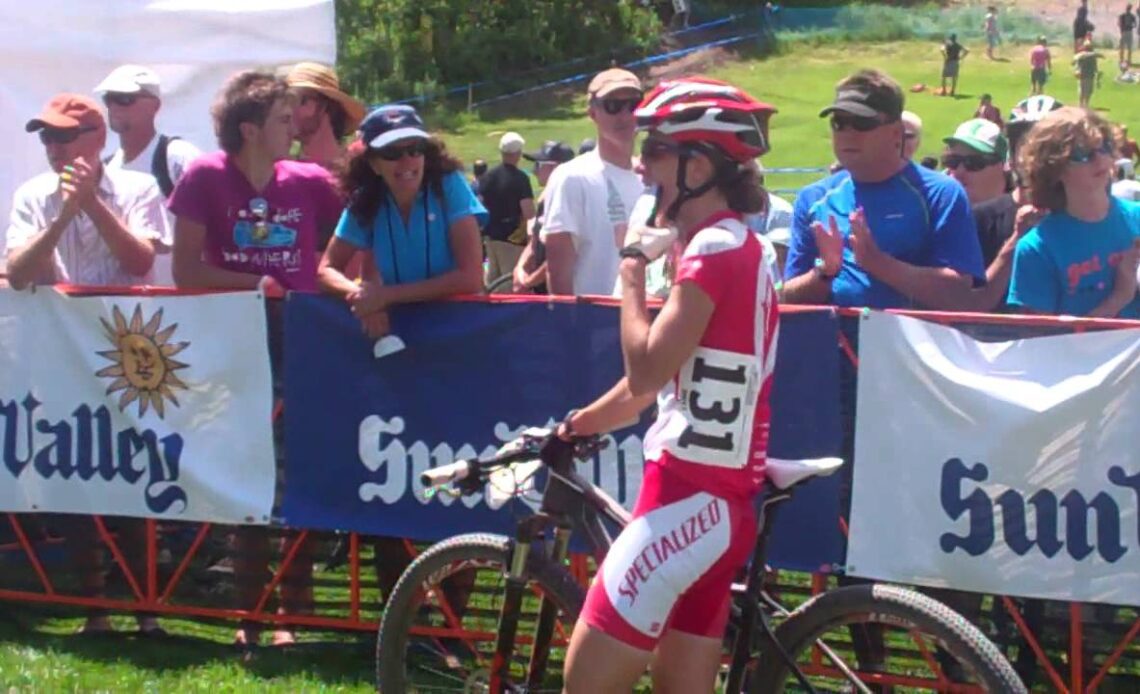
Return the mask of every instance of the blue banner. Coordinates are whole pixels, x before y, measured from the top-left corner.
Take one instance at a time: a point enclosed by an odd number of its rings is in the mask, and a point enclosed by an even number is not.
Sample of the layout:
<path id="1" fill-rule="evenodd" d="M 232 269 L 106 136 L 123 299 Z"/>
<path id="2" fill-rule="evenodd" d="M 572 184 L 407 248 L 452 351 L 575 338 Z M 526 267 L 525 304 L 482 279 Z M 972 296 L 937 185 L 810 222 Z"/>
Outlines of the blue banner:
<path id="1" fill-rule="evenodd" d="M 549 425 L 607 390 L 622 374 L 617 307 L 582 303 L 519 302 L 515 303 L 442 302 L 402 308 L 392 311 L 392 335 L 378 342 L 367 339 L 343 302 L 315 295 L 292 294 L 287 301 L 285 327 L 285 488 L 278 521 L 296 527 L 345 530 L 431 541 L 471 530 L 510 533 L 517 517 L 530 512 L 534 500 L 517 499 L 493 511 L 481 496 L 458 498 L 442 495 L 427 496 L 419 481 L 420 472 L 456 459 L 489 454 L 525 427 Z M 785 459 L 839 455 L 837 320 L 830 311 L 787 314 L 782 321 L 774 390 L 771 454 Z M 842 563 L 844 542 L 838 527 L 838 477 L 810 482 L 781 510 L 774 535 L 771 563 L 784 568 L 818 571 Z M 632 508 L 642 477 L 641 438 L 649 419 L 613 434 L 613 442 L 591 463 L 594 480 L 628 508 Z"/>

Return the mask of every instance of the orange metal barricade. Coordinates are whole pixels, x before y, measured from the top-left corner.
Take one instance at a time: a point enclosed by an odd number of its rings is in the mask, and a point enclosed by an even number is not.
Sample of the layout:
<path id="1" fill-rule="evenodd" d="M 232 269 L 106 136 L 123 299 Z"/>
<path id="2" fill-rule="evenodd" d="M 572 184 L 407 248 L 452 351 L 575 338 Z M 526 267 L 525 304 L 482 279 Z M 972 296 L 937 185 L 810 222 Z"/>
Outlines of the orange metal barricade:
<path id="1" fill-rule="evenodd" d="M 207 523 L 197 525 L 193 538 L 180 556 L 171 557 L 169 576 L 160 575 L 160 520 L 145 520 L 145 575 L 135 575 L 115 537 L 102 520 L 94 518 L 98 538 L 105 544 L 115 569 L 122 575 L 126 594 L 113 597 L 92 597 L 64 588 L 66 567 L 44 561 L 40 554 L 46 550 L 58 556 L 63 544 L 57 536 L 30 537 L 25 522 L 34 517 L 7 513 L 11 539 L 0 546 L 0 600 L 130 612 L 144 612 L 210 619 L 247 620 L 320 629 L 374 632 L 377 627 L 380 605 L 365 600 L 366 572 L 361 534 L 348 533 L 347 574 L 339 579 L 347 584 L 348 599 L 346 609 L 317 610 L 312 614 L 279 614 L 271 608 L 273 592 L 285 579 L 303 544 L 319 533 L 304 529 L 293 530 L 283 555 L 252 609 L 225 607 L 184 598 L 183 586 L 210 536 L 224 531 Z M 1138 642 L 1140 616 L 1106 652 L 1092 654 L 1086 651 L 1082 605 L 1071 602 L 1068 611 L 1068 678 L 1050 656 L 1041 634 L 1034 634 L 1014 600 L 1007 596 L 995 597 L 1028 644 L 1051 685 L 1061 693 L 1093 691 Z M 1031 328 L 1045 327 L 1079 331 L 1140 327 L 1140 321 L 898 311 L 905 314 L 944 324 L 993 324 Z M 162 288 L 110 289 L 62 288 L 74 294 L 107 294 L 168 295 L 180 292 Z M 576 555 L 568 568 L 584 586 L 590 578 L 590 558 Z M 535 301 L 574 302 L 584 299 L 505 297 L 491 299 L 470 297 L 459 300 L 508 302 Z M 858 353 L 840 332 L 838 349 L 857 367 Z M 878 682 L 900 686 L 917 684 L 902 676 L 881 675 L 871 678 Z M 468 639 L 492 638 L 488 635 L 443 629 L 440 634 Z M 811 578 L 812 595 L 827 589 L 828 576 L 816 575 Z M 835 673 L 817 658 L 804 672 L 819 674 Z M 1083 666 L 1091 655 L 1105 657 L 1095 672 Z M 826 309 L 847 317 L 861 315 L 858 309 Z M 819 311 L 820 307 L 781 307 L 784 312 Z M 938 684 L 945 692 L 958 690 L 948 681 Z M 599 298 L 585 301 L 611 305 L 614 300 Z M 928 649 L 919 643 L 924 658 L 931 659 Z M 14 576 L 27 578 L 22 584 L 11 583 Z"/>

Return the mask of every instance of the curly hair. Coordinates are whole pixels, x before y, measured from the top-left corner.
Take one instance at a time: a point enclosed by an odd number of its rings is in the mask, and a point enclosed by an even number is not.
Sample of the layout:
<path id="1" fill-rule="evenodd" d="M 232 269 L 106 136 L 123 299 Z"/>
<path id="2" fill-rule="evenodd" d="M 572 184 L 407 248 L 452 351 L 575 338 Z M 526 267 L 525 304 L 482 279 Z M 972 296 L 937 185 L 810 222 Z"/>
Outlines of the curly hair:
<path id="1" fill-rule="evenodd" d="M 1069 162 L 1069 157 L 1077 147 L 1091 149 L 1097 141 L 1115 143 L 1111 124 L 1093 111 L 1074 107 L 1064 107 L 1048 114 L 1033 126 L 1020 147 L 1018 160 L 1021 180 L 1029 192 L 1029 200 L 1033 205 L 1053 211 L 1064 211 L 1068 205 L 1061 177 Z"/>
<path id="2" fill-rule="evenodd" d="M 237 73 L 229 78 L 219 93 L 211 109 L 215 132 L 220 148 L 230 155 L 236 155 L 245 144 L 240 128 L 243 123 L 253 123 L 259 126 L 264 124 L 274 104 L 280 100 L 292 98 L 285 80 L 270 73 L 250 70 Z"/>
<path id="3" fill-rule="evenodd" d="M 350 212 L 362 226 L 370 226 L 387 196 L 388 188 L 382 177 L 373 170 L 370 160 L 377 150 L 365 147 L 351 157 L 340 176 L 340 186 Z M 462 169 L 461 161 L 447 152 L 446 145 L 440 140 L 432 136 L 426 141 L 423 181 L 420 188 L 427 186 L 442 199 L 443 193 L 442 181 L 445 175 Z"/>

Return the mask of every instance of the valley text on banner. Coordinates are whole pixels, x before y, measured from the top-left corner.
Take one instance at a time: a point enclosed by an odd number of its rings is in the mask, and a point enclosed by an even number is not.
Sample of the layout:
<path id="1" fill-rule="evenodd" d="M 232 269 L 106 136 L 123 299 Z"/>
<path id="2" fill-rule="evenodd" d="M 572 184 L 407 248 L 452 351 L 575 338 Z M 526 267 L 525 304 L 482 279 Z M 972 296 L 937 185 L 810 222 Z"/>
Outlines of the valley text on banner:
<path id="1" fill-rule="evenodd" d="M 266 523 L 272 506 L 275 480 L 271 417 L 272 398 L 263 300 L 256 293 L 154 298 L 135 296 L 70 297 L 47 288 L 32 292 L 0 291 L 0 511 L 86 513 L 221 522 Z"/>
<path id="2" fill-rule="evenodd" d="M 1140 516 L 1140 449 L 1136 435 L 1140 400 L 1140 328 L 1033 338 L 1007 342 L 980 342 L 954 329 L 902 316 L 873 313 L 861 321 L 856 450 L 848 564 L 851 573 L 872 578 L 1000 594 L 1140 606 Z"/>

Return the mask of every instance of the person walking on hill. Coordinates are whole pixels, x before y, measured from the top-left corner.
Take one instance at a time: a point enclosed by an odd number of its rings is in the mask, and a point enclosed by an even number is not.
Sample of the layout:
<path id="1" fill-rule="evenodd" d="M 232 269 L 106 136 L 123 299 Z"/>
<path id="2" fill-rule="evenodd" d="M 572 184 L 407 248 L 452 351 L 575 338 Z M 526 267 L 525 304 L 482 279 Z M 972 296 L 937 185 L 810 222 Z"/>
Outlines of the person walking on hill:
<path id="1" fill-rule="evenodd" d="M 1094 90 L 1100 74 L 1098 62 L 1104 56 L 1096 52 L 1090 40 L 1086 40 L 1083 44 L 1080 51 L 1073 58 L 1073 63 L 1079 83 L 1078 95 L 1080 108 L 1088 108 Z"/>
<path id="2" fill-rule="evenodd" d="M 991 60 L 995 60 L 994 50 L 1001 42 L 1000 30 L 998 26 L 997 17 L 997 10 L 996 6 L 988 6 L 983 26 L 987 45 L 986 52 L 986 56 Z"/>
<path id="3" fill-rule="evenodd" d="M 1074 52 L 1080 52 L 1082 46 L 1085 41 L 1091 38 L 1091 34 L 1095 27 L 1088 19 L 1088 5 L 1087 0 L 1082 0 L 1077 12 L 1073 24 Z"/>
<path id="4" fill-rule="evenodd" d="M 1133 5 L 1127 4 L 1124 12 L 1118 17 L 1118 27 L 1120 31 L 1119 54 L 1119 62 L 1123 65 L 1131 67 L 1132 60 L 1133 35 L 1137 25 L 1137 15 L 1132 11 Z"/>
<path id="5" fill-rule="evenodd" d="M 955 93 L 958 81 L 960 62 L 968 55 L 969 51 L 957 41 L 957 34 L 951 34 L 941 48 L 941 52 L 943 56 L 943 67 L 940 93 L 945 96 L 948 92 L 952 97 Z M 947 93 L 946 84 L 948 79 L 950 80 L 950 89 Z"/>
<path id="6" fill-rule="evenodd" d="M 1047 40 L 1045 36 L 1039 36 L 1037 43 L 1030 51 L 1029 58 L 1031 69 L 1031 96 L 1043 94 L 1045 84 L 1052 71 L 1051 55 L 1047 45 Z"/>

